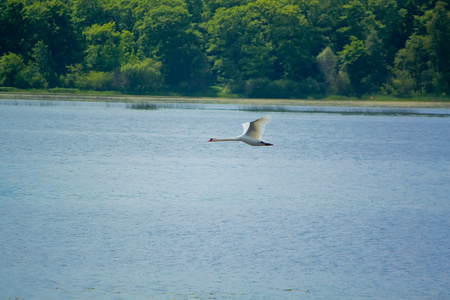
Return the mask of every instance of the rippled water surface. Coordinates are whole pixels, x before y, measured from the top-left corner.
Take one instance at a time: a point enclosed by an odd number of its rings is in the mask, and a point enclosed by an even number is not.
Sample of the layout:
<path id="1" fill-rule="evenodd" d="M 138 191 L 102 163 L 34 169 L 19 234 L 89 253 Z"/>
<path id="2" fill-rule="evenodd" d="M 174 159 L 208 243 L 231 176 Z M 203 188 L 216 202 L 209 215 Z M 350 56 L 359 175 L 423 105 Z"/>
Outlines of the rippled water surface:
<path id="1" fill-rule="evenodd" d="M 231 137 L 242 133 L 240 123 L 256 119 L 267 113 L 220 109 L 174 109 L 132 110 L 123 105 L 90 104 L 30 105 L 11 105 L 3 103 L 0 109 L 0 299 L 258 299 L 449 299 L 450 235 L 450 121 L 448 117 L 272 112 L 273 121 L 267 126 L 264 139 L 276 147 L 252 147 L 242 143 L 206 143 L 210 137 Z"/>

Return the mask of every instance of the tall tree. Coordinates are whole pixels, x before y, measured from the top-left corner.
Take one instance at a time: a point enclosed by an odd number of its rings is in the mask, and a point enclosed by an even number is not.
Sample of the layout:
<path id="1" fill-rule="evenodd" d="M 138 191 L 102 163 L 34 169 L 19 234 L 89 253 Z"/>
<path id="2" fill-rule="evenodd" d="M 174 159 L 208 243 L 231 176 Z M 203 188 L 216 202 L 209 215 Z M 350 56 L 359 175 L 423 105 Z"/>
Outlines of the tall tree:
<path id="1" fill-rule="evenodd" d="M 399 49 L 403 48 L 407 40 L 411 33 L 407 29 L 407 10 L 398 6 L 398 0 L 368 0 L 368 8 L 372 13 L 375 19 L 376 25 L 367 31 L 366 36 L 367 37 L 375 32 L 380 43 L 379 49 L 383 52 L 389 65 L 393 65 L 394 58 Z"/>
<path id="2" fill-rule="evenodd" d="M 8 52 L 17 53 L 23 53 L 28 50 L 26 42 L 29 38 L 30 28 L 25 17 L 25 6 L 22 0 L 9 0 L 0 2 L 0 56 Z"/>
<path id="3" fill-rule="evenodd" d="M 80 51 L 80 37 L 74 27 L 72 21 L 68 7 L 62 2 L 58 0 L 53 0 L 42 2 L 36 2 L 26 7 L 26 19 L 30 25 L 31 36 L 28 42 L 30 51 L 40 40 L 46 45 L 54 63 L 50 66 L 54 71 L 59 74 L 66 72 L 66 66 L 71 64 L 80 59 L 79 55 Z"/>
<path id="4" fill-rule="evenodd" d="M 364 2 L 360 0 L 350 0 L 349 3 L 343 5 L 342 10 L 340 16 L 340 28 L 337 30 L 343 35 L 340 39 L 340 42 L 346 44 L 351 41 L 351 37 L 355 37 L 360 40 L 364 40 L 365 36 L 365 21 L 367 17 L 367 8 Z"/>
<path id="5" fill-rule="evenodd" d="M 392 83 L 391 93 L 406 96 L 413 94 L 421 94 L 433 92 L 442 93 L 446 93 L 450 92 L 450 55 L 448 50 L 450 46 L 450 14 L 445 8 L 447 5 L 439 0 L 434 8 L 429 10 L 423 15 L 417 18 L 418 25 L 418 32 L 423 34 L 413 34 L 408 40 L 404 48 L 398 52 L 395 61 L 395 65 L 393 70 L 394 76 Z"/>
<path id="6" fill-rule="evenodd" d="M 338 57 L 334 53 L 330 47 L 326 47 L 317 57 L 318 64 L 327 85 L 327 91 L 332 94 L 336 94 L 337 90 L 336 82 L 337 78 L 337 65 Z"/>
<path id="7" fill-rule="evenodd" d="M 101 26 L 96 24 L 87 28 L 84 32 L 88 45 L 86 52 L 85 62 L 88 68 L 92 70 L 107 72 L 117 70 L 120 66 L 120 60 L 121 56 L 119 44 L 120 44 L 120 33 L 115 31 L 115 24 L 111 22 Z"/>
<path id="8" fill-rule="evenodd" d="M 429 37 L 430 44 L 429 47 L 431 58 L 431 65 L 436 75 L 435 82 L 437 92 L 450 92 L 450 13 L 446 8 L 447 5 L 443 2 L 439 1 L 431 12 L 431 19 L 426 23 L 427 33 Z"/>
<path id="9" fill-rule="evenodd" d="M 343 50 L 339 53 L 341 62 L 341 67 L 349 76 L 354 92 L 359 96 L 363 94 L 366 90 L 363 79 L 367 76 L 370 71 L 368 67 L 368 62 L 364 42 L 356 37 L 351 37 L 352 41 L 351 43 L 346 45 Z"/>
<path id="10" fill-rule="evenodd" d="M 165 76 L 165 82 L 170 85 L 175 86 L 189 82 L 194 84 L 195 78 L 200 80 L 205 76 L 206 58 L 203 48 L 203 38 L 200 32 L 196 31 L 190 22 L 190 17 L 185 2 L 181 0 L 163 0 L 155 7 L 147 12 L 142 21 L 138 22 L 136 26 L 139 33 L 139 39 L 138 41 L 140 57 L 155 58 L 163 62 L 162 71 Z"/>
<path id="11" fill-rule="evenodd" d="M 49 86 L 54 86 L 58 85 L 58 78 L 52 68 L 52 65 L 54 65 L 53 58 L 49 50 L 47 45 L 42 41 L 38 41 L 35 45 L 32 50 L 33 51 L 32 56 L 32 60 L 31 64 L 36 66 L 37 72 L 41 74 L 44 79 L 51 85 Z"/>
<path id="12" fill-rule="evenodd" d="M 413 35 L 408 40 L 405 47 L 397 53 L 395 61 L 395 66 L 393 71 L 395 76 L 393 82 L 394 88 L 392 92 L 394 95 L 405 96 L 410 96 L 413 94 L 421 94 L 429 92 L 433 89 L 431 84 L 433 75 L 429 67 L 430 57 L 428 49 L 429 41 L 429 36 Z"/>
<path id="13" fill-rule="evenodd" d="M 139 0 L 107 0 L 103 5 L 103 6 L 99 12 L 108 22 L 114 22 L 116 26 L 116 31 L 121 31 L 125 30 L 130 32 L 134 32 L 134 26 L 137 20 L 136 10 L 139 6 Z"/>
<path id="14" fill-rule="evenodd" d="M 83 28 L 91 26 L 95 24 L 102 25 L 110 22 L 111 21 L 105 7 L 106 5 L 106 0 L 94 0 L 96 1 L 88 0 L 73 0 L 72 11 L 73 9 L 73 18 L 81 30 L 83 30 Z"/>
<path id="15" fill-rule="evenodd" d="M 213 62 L 213 69 L 216 73 L 219 80 L 233 84 L 237 84 L 248 79 L 260 77 L 274 80 L 278 79 L 305 80 L 308 76 L 312 76 L 317 69 L 315 57 L 317 54 L 313 50 L 315 43 L 314 35 L 306 20 L 297 7 L 293 5 L 283 5 L 273 0 L 259 0 L 247 5 L 237 6 L 227 9 L 219 9 L 207 25 L 209 37 L 209 46 L 208 50 Z"/>

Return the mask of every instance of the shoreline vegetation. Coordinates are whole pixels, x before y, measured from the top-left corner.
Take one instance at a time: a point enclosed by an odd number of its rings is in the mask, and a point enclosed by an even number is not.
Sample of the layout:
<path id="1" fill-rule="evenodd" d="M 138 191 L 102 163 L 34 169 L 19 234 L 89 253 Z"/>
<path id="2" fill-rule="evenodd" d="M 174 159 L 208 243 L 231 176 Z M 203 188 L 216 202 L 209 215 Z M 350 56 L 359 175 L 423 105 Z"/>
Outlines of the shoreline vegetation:
<path id="1" fill-rule="evenodd" d="M 341 100 L 355 101 L 343 105 L 371 105 L 372 101 L 361 104 L 360 99 L 383 101 L 388 105 L 388 98 L 405 99 L 400 106 L 408 106 L 406 99 L 430 99 L 447 101 L 450 94 L 450 50 L 450 15 L 447 1 L 440 0 L 418 1 L 382 0 L 373 1 L 351 0 L 336 1 L 270 0 L 101 0 L 46 1 L 40 0 L 7 0 L 0 3 L 0 92 L 45 91 L 49 93 L 72 94 L 97 92 L 107 94 L 151 95 L 265 99 L 326 99 L 328 105 L 342 105 Z M 298 106 L 300 101 L 283 101 Z M 273 100 L 253 100 L 266 103 Z M 321 100 L 313 105 L 323 105 Z"/>
<path id="2" fill-rule="evenodd" d="M 108 102 L 137 103 L 181 103 L 204 104 L 223 104 L 246 105 L 262 105 L 285 106 L 315 106 L 346 107 L 375 107 L 398 108 L 423 108 L 450 109 L 450 101 L 447 97 L 443 98 L 423 97 L 409 99 L 380 96 L 375 96 L 371 99 L 358 99 L 350 98 L 344 99 L 340 96 L 335 99 L 332 96 L 324 99 L 268 99 L 224 97 L 193 97 L 181 96 L 133 95 L 102 93 L 57 93 L 42 91 L 25 92 L 0 92 L 0 99 L 7 100 L 33 100 L 56 101 Z"/>

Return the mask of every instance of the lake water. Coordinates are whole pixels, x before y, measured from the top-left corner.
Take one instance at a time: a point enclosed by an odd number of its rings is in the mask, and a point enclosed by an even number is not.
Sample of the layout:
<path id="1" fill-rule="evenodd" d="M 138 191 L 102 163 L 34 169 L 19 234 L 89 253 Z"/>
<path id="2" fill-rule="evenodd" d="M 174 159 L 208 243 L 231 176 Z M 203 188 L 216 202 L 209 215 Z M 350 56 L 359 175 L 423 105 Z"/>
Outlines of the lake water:
<path id="1" fill-rule="evenodd" d="M 135 110 L 123 104 L 22 102 L 3 101 L 0 109 L 0 299 L 349 299 L 450 299 L 450 120 L 448 116 L 361 114 L 272 112 L 273 121 L 267 126 L 264 139 L 276 147 L 252 147 L 242 143 L 206 143 L 210 137 L 231 137 L 242 133 L 241 123 L 261 117 L 269 113 L 212 107 Z"/>

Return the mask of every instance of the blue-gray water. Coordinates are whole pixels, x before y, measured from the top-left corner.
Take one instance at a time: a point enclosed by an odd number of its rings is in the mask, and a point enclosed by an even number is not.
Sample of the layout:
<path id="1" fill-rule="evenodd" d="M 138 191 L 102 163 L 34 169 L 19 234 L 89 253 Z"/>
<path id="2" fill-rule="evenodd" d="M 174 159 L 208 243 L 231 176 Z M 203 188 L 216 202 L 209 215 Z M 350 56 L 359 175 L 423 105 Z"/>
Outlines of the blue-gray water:
<path id="1" fill-rule="evenodd" d="M 272 112 L 273 121 L 267 126 L 264 139 L 276 147 L 252 147 L 242 143 L 206 143 L 210 137 L 228 137 L 240 134 L 242 130 L 240 123 L 261 117 L 267 113 L 221 109 L 176 109 L 134 110 L 122 105 L 63 103 L 56 105 L 21 105 L 18 101 L 0 104 L 0 299 L 335 299 L 450 299 L 450 118 L 413 115 L 357 115 L 313 113 Z"/>

